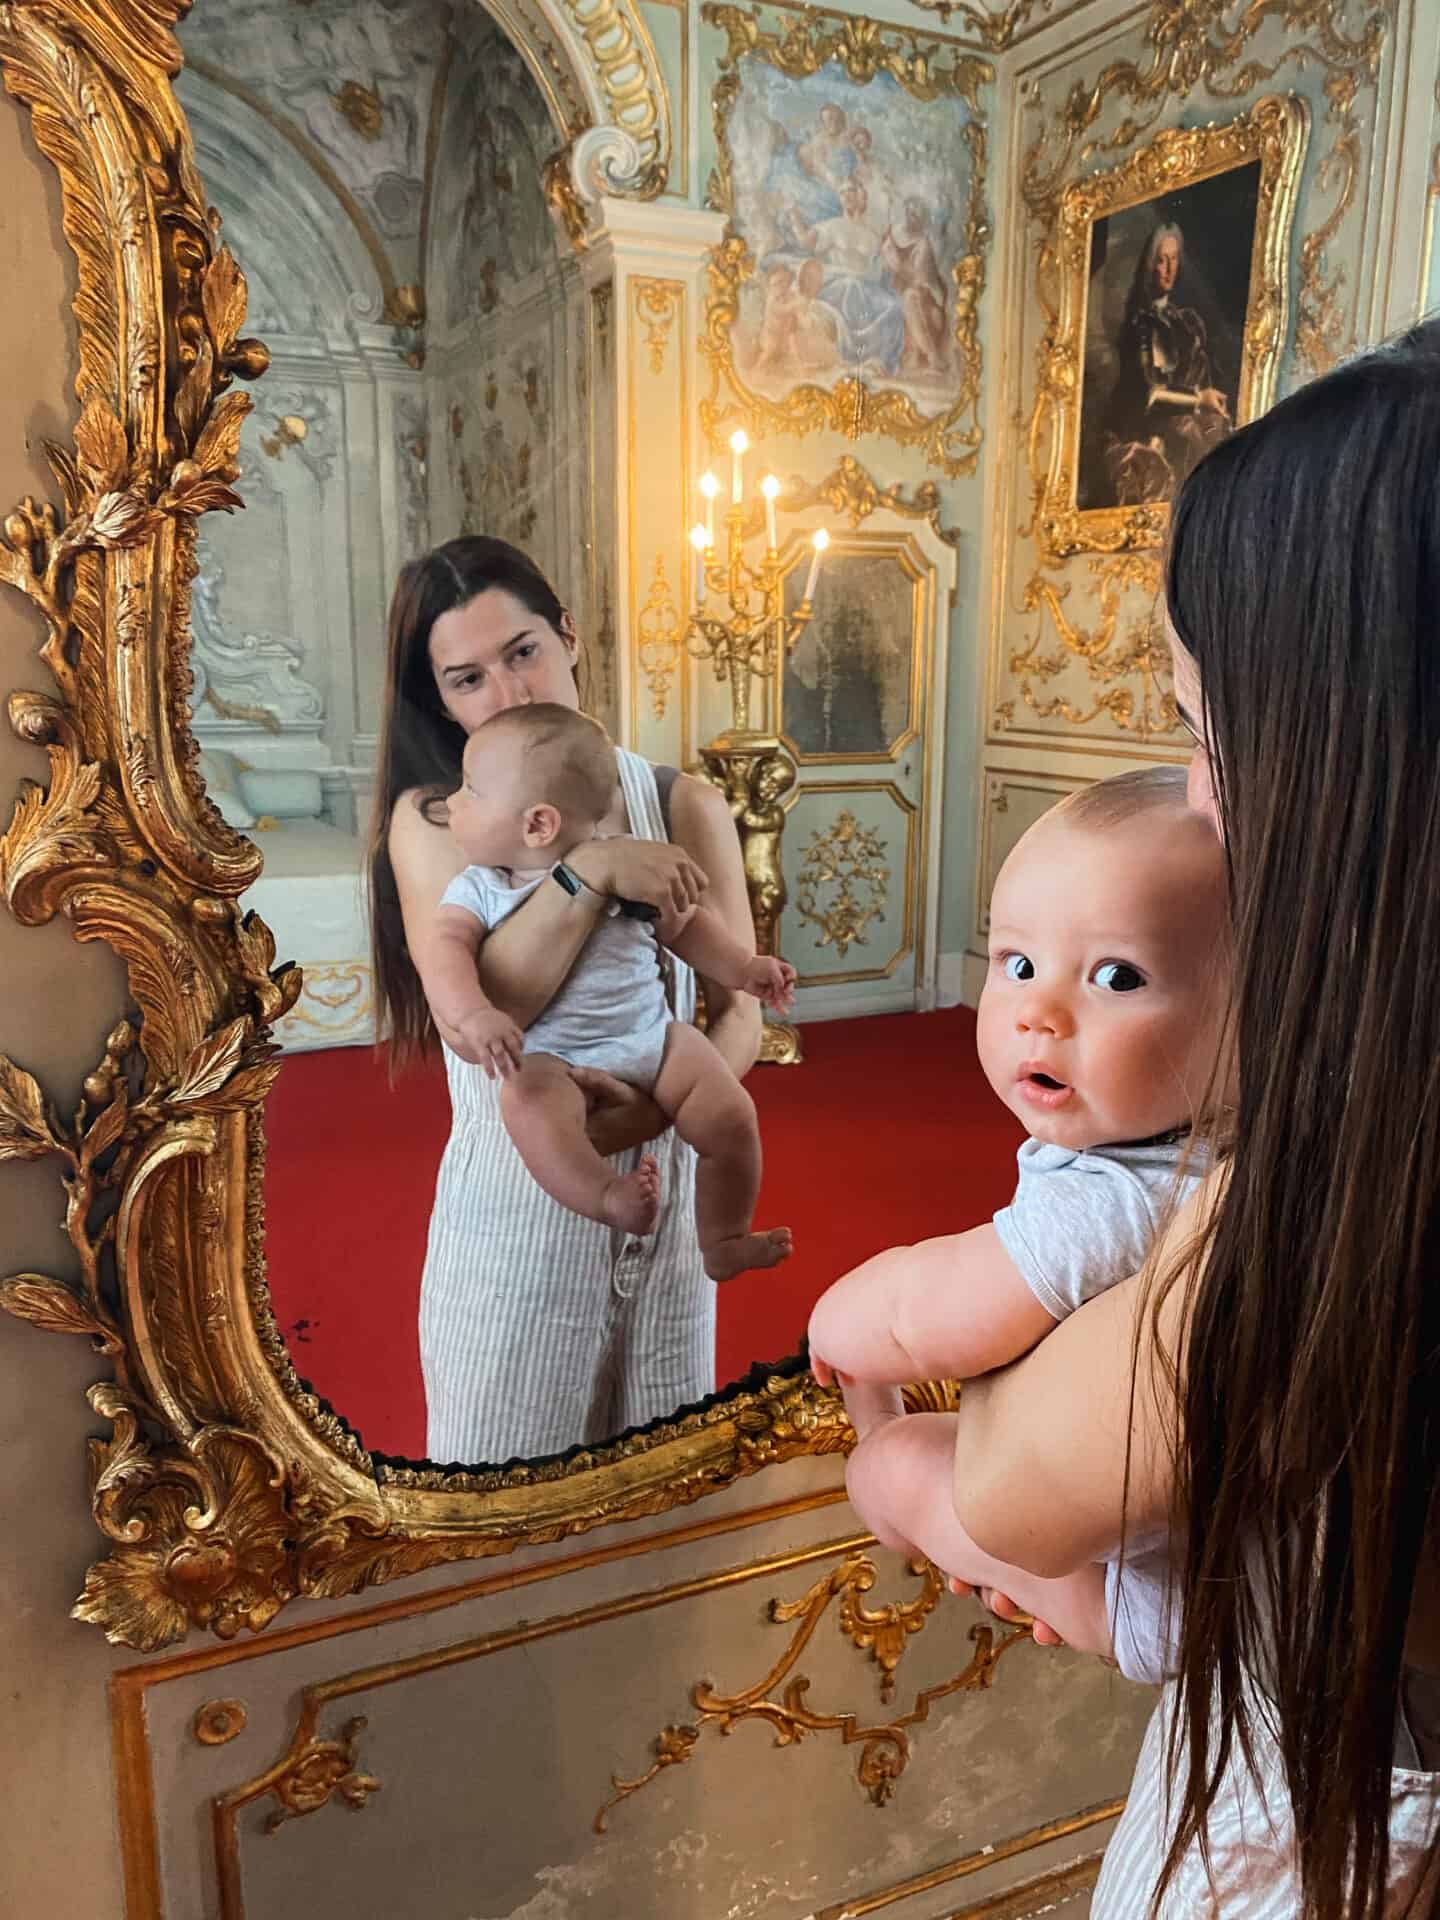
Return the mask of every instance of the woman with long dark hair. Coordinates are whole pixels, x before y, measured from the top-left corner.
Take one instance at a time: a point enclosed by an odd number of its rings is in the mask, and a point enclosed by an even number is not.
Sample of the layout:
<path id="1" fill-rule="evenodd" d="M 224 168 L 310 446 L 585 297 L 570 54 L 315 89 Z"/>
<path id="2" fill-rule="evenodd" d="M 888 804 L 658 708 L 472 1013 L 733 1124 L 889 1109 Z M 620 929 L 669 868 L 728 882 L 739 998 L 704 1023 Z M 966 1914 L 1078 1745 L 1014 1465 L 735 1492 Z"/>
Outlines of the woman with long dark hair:
<path id="1" fill-rule="evenodd" d="M 701 1398 L 714 1387 L 715 1290 L 699 1263 L 693 1219 L 693 1155 L 671 1132 L 655 1151 L 662 1164 L 662 1213 L 654 1235 L 638 1241 L 561 1209 L 531 1181 L 499 1118 L 498 1085 L 462 1055 L 459 1035 L 437 1032 L 419 980 L 442 893 L 466 862 L 447 829 L 444 799 L 459 786 L 464 740 L 498 710 L 528 701 L 581 705 L 578 635 L 550 585 L 525 554 L 497 539 L 469 535 L 443 544 L 402 570 L 392 598 L 383 720 L 369 862 L 374 979 L 393 1072 L 442 1041 L 454 1118 L 437 1182 L 421 1290 L 420 1337 L 427 1401 L 427 1455 L 441 1463 L 499 1462 L 593 1443 Z M 727 803 L 713 787 L 617 748 L 617 801 L 598 838 L 568 855 L 559 884 L 542 887 L 484 941 L 478 966 L 486 995 L 524 1029 L 549 1003 L 611 897 L 677 910 L 701 897 L 752 950 L 754 935 L 738 839 Z M 596 1071 L 575 1070 L 591 1104 L 590 1137 L 624 1172 L 667 1127 L 650 1096 Z M 739 1076 L 756 1060 L 760 1027 L 757 1002 L 706 981 L 707 1036 Z M 676 959 L 670 986 L 676 1018 L 694 1018 L 694 976 Z"/>
<path id="2" fill-rule="evenodd" d="M 1093 1902 L 1095 1920 L 1220 1915 L 1256 1920 L 1367 1920 L 1433 1911 L 1440 1754 L 1440 961 L 1440 320 L 1301 389 L 1197 465 L 1174 506 L 1166 585 L 1180 714 L 1196 736 L 1191 803 L 1214 820 L 1227 852 L 1237 964 L 1233 1014 L 1240 1091 L 1230 1151 L 1145 1275 L 1081 1309 L 1016 1366 L 968 1385 L 960 1405 L 955 1500 L 962 1522 L 986 1552 L 1035 1574 L 1059 1575 L 1169 1524 L 1182 1626 L 1177 1675 L 1163 1694 Z"/>

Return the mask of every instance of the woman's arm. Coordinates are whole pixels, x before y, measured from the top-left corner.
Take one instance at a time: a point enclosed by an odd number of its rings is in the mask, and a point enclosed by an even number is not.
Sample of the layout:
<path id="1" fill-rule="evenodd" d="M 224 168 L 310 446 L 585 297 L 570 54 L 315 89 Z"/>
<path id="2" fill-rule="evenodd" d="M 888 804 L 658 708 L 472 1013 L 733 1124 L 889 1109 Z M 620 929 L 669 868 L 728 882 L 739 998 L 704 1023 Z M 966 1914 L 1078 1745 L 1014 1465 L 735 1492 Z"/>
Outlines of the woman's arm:
<path id="1" fill-rule="evenodd" d="M 1173 1392 L 1152 1332 L 1148 1289 L 1138 1277 L 1125 1281 L 1081 1307 L 1020 1361 L 965 1385 L 958 1416 L 953 1495 L 957 1518 L 985 1553 L 1051 1579 L 1117 1553 L 1123 1536 L 1169 1523 L 1173 1504 Z M 1158 1257 L 1162 1261 L 1180 1256 L 1218 1198 L 1223 1169 L 1204 1181 L 1172 1223 Z M 1165 1355 L 1183 1358 L 1185 1287 L 1171 1287 L 1160 1310 L 1158 1333 Z M 1130 1376 L 1137 1324 L 1142 1318 L 1133 1395 Z"/>
<path id="2" fill-rule="evenodd" d="M 695 777 L 683 775 L 675 781 L 671 797 L 672 827 L 676 840 L 710 880 L 704 903 L 748 953 L 755 951 L 755 934 L 739 839 L 728 804 L 718 789 Z M 762 1024 L 759 1004 L 752 996 L 703 977 L 708 1036 L 739 1079 L 747 1074 L 758 1056 Z"/>
<path id="3" fill-rule="evenodd" d="M 479 981 L 490 1002 L 522 1027 L 530 1025 L 549 1003 L 573 965 L 611 893 L 647 902 L 664 911 L 682 910 L 699 899 L 707 878 L 688 850 L 657 842 L 619 838 L 588 843 L 570 853 L 567 863 L 587 884 L 576 896 L 557 885 L 542 886 L 485 940 L 479 959 Z M 436 909 L 446 886 L 465 865 L 465 857 L 445 827 L 431 824 L 420 810 L 418 792 L 402 794 L 392 815 L 389 842 L 410 955 L 423 980 Z"/>

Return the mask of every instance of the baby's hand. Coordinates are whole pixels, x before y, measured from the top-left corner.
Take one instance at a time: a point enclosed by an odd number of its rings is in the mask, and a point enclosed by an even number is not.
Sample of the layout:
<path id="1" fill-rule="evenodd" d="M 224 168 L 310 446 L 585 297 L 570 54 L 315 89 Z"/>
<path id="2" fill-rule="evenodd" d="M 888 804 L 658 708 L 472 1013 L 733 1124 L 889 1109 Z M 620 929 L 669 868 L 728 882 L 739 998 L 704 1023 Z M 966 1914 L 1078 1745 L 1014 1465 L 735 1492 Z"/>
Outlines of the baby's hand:
<path id="1" fill-rule="evenodd" d="M 775 957 L 755 955 L 748 963 L 742 983 L 742 988 L 777 1014 L 789 1011 L 793 1001 L 796 971 L 789 963 Z"/>
<path id="2" fill-rule="evenodd" d="M 496 1008 L 486 1008 L 465 1017 L 459 1024 L 458 1033 L 461 1044 L 455 1048 L 462 1058 L 481 1067 L 489 1078 L 506 1078 L 520 1066 L 524 1048 L 524 1034 L 513 1020 Z"/>

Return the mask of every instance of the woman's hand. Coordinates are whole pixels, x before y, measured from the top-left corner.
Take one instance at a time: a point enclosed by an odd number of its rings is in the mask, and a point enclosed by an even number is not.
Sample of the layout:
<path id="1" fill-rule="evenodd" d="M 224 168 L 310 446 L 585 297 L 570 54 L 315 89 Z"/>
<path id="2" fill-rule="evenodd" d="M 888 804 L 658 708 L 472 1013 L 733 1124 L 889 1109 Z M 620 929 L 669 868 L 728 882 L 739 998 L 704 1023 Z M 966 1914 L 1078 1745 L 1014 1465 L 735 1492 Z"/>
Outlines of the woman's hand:
<path id="1" fill-rule="evenodd" d="M 708 878 L 688 852 L 676 845 L 624 836 L 585 842 L 568 853 L 567 864 L 595 891 L 652 906 L 661 916 L 681 916 L 697 905 L 708 884 Z"/>
<path id="2" fill-rule="evenodd" d="M 635 1087 L 595 1068 L 571 1068 L 571 1076 L 586 1098 L 586 1130 L 589 1140 L 603 1158 L 655 1140 L 670 1124 L 665 1114 L 652 1098 Z"/>
<path id="3" fill-rule="evenodd" d="M 993 1588 L 977 1587 L 952 1575 L 947 1582 L 950 1592 L 960 1597 L 976 1595 L 983 1606 L 998 1618 L 1008 1624 L 1020 1624 L 1030 1620 L 1034 1640 L 1038 1645 L 1056 1647 L 1066 1644 L 1060 1635 L 1046 1623 L 1025 1613 L 1008 1596 Z"/>

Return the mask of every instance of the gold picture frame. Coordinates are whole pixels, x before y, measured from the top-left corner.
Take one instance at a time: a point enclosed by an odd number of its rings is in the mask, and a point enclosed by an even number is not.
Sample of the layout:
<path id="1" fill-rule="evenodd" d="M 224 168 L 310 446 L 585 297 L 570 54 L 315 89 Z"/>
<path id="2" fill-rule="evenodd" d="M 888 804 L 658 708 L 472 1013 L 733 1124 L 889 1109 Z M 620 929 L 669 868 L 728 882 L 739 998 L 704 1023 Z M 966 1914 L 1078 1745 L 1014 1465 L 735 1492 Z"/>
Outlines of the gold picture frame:
<path id="1" fill-rule="evenodd" d="M 701 17 L 728 37 L 712 96 L 718 163 L 710 181 L 709 204 L 728 215 L 731 226 L 712 257 L 701 347 L 711 367 L 710 393 L 701 403 L 701 426 L 714 444 L 732 425 L 740 422 L 753 437 L 805 434 L 827 428 L 854 439 L 873 432 L 922 450 L 927 461 L 950 479 L 976 471 L 982 435 L 978 417 L 982 372 L 978 309 L 985 283 L 991 228 L 986 203 L 988 132 L 980 107 L 980 88 L 995 80 L 991 64 L 938 36 L 806 10 L 784 33 L 765 31 L 754 11 L 709 0 Z M 859 372 L 843 375 L 829 387 L 802 381 L 779 398 L 766 397 L 745 380 L 736 362 L 735 335 L 744 291 L 759 266 L 737 225 L 737 204 L 730 125 L 742 89 L 742 62 L 757 59 L 792 79 L 813 77 L 833 61 L 857 87 L 887 76 L 916 102 L 955 97 L 970 109 L 959 135 L 970 156 L 962 244 L 949 274 L 954 286 L 950 341 L 960 366 L 957 382 L 935 414 L 923 413 L 902 385 L 871 386 Z"/>
<path id="2" fill-rule="evenodd" d="M 64 8 L 0 7 L 0 70 L 60 177 L 65 231 L 77 261 L 78 416 L 71 447 L 48 447 L 60 503 L 23 499 L 0 522 L 0 582 L 24 594 L 46 623 L 41 655 L 56 691 L 13 695 L 8 716 L 20 736 L 49 750 L 49 785 L 26 782 L 0 846 L 0 892 L 26 926 L 67 915 L 79 940 L 103 939 L 124 958 L 139 1020 L 119 1019 L 70 1116 L 20 1063 L 0 1058 L 0 1159 L 53 1159 L 63 1171 L 78 1284 L 31 1272 L 0 1280 L 0 1306 L 43 1330 L 87 1337 L 114 1370 L 87 1397 L 111 1433 L 90 1443 L 91 1509 L 110 1550 L 89 1572 L 73 1612 L 118 1643 L 149 1652 L 201 1627 L 223 1637 L 263 1628 L 296 1595 L 338 1596 L 421 1569 L 565 1537 L 612 1520 L 668 1510 L 788 1455 L 843 1450 L 851 1436 L 837 1401 L 793 1361 L 635 1436 L 534 1466 L 458 1474 L 381 1464 L 297 1378 L 270 1307 L 263 1242 L 264 1099 L 277 1069 L 268 1029 L 297 999 L 299 970 L 277 966 L 270 931 L 236 901 L 261 871 L 259 849 L 226 825 L 203 791 L 189 721 L 189 603 L 199 514 L 236 505 L 238 432 L 251 401 L 233 385 L 265 371 L 266 349 L 243 334 L 246 282 L 212 225 L 172 80 L 182 62 L 173 29 L 185 0 L 68 0 Z M 622 90 L 593 37 L 594 8 L 565 29 L 580 0 L 535 0 L 557 43 L 583 47 L 573 79 L 595 122 L 633 124 L 654 75 L 643 65 Z M 631 20 L 629 46 L 644 35 L 626 0 L 605 0 L 604 13 Z M 647 124 L 668 127 L 662 94 Z"/>
<path id="3" fill-rule="evenodd" d="M 1170 214 L 1189 191 L 1243 168 L 1256 168 L 1253 229 L 1243 315 L 1237 331 L 1241 346 L 1232 422 L 1242 426 L 1270 405 L 1287 330 L 1290 237 L 1309 124 L 1307 104 L 1299 97 L 1271 95 L 1228 123 L 1164 130 L 1120 164 L 1070 184 L 1059 197 L 1055 246 L 1059 286 L 1058 316 L 1040 343 L 1038 391 L 1031 426 L 1032 457 L 1048 442 L 1049 460 L 1040 464 L 1036 526 L 1041 545 L 1052 557 L 1153 548 L 1163 543 L 1169 512 L 1167 499 L 1118 500 L 1086 506 L 1079 498 L 1087 398 L 1086 362 L 1097 228 L 1112 217 L 1156 203 Z"/>

